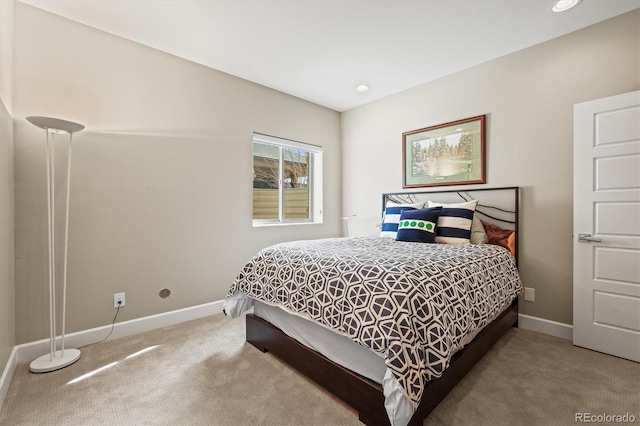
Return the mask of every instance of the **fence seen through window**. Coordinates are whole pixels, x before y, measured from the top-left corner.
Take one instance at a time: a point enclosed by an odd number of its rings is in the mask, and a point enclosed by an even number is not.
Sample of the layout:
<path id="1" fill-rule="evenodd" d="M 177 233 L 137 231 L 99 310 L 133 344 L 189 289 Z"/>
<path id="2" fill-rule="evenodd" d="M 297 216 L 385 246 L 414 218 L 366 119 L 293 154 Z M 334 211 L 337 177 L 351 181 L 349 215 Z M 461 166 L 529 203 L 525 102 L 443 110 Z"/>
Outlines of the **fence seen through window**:
<path id="1" fill-rule="evenodd" d="M 255 134 L 253 144 L 253 221 L 276 222 L 295 222 L 312 220 L 312 212 L 313 160 L 319 148 L 309 145 L 309 149 L 302 143 Z"/>

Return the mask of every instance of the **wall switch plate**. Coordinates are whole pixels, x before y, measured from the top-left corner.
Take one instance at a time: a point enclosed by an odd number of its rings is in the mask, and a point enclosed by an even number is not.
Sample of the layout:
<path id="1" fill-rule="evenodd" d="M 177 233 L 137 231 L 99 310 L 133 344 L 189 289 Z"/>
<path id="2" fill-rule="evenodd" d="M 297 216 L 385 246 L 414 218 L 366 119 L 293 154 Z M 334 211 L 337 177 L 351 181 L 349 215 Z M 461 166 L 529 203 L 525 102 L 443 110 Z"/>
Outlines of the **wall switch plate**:
<path id="1" fill-rule="evenodd" d="M 123 307 L 125 306 L 125 293 L 115 293 L 114 296 L 114 308 Z"/>
<path id="2" fill-rule="evenodd" d="M 525 290 L 524 295 L 524 300 L 526 301 L 535 302 L 535 290 L 536 289 L 532 288 L 525 287 L 524 290 Z"/>

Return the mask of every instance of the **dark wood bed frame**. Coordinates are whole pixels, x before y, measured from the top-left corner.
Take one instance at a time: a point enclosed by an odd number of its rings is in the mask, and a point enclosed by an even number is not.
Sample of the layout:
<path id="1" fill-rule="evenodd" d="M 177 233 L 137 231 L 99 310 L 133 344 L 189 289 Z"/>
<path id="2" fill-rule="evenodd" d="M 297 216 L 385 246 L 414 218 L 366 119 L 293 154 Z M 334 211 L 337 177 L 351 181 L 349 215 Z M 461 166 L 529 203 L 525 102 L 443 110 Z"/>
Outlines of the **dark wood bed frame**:
<path id="1" fill-rule="evenodd" d="M 384 398 L 382 386 L 339 365 L 296 341 L 268 322 L 252 314 L 246 316 L 246 340 L 262 351 L 271 353 L 345 402 L 359 412 L 359 420 L 367 425 L 373 426 L 390 424 L 384 405 Z M 441 377 L 430 382 L 424 391 L 420 405 L 409 422 L 409 426 L 423 425 L 423 420 L 448 394 L 506 331 L 512 327 L 517 327 L 518 317 L 518 299 L 516 298 L 510 307 L 495 320 L 481 331 L 464 349 L 455 354 L 450 364 Z"/>
<path id="2" fill-rule="evenodd" d="M 252 314 L 246 316 L 246 340 L 261 351 L 271 353 L 358 411 L 360 421 L 368 426 L 391 425 L 384 405 L 384 396 L 382 386 L 371 380 L 359 375 L 332 361 L 288 336 L 272 324 Z M 486 327 L 468 344 L 453 356 L 450 364 L 441 377 L 428 383 L 424 391 L 420 404 L 410 421 L 409 426 L 421 426 L 425 417 L 433 410 L 491 348 L 507 330 L 518 325 L 518 299 L 516 298 L 508 309 Z M 497 188 L 501 189 L 515 189 L 516 238 L 517 236 L 518 188 Z"/>

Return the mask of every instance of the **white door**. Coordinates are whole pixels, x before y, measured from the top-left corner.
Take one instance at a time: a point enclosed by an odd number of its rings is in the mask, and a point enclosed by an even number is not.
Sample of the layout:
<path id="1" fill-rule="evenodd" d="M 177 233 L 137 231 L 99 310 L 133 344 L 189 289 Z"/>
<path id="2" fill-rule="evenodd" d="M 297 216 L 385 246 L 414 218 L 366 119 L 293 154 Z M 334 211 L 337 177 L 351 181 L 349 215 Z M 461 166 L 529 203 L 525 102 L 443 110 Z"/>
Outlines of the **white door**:
<path id="1" fill-rule="evenodd" d="M 628 93 L 574 105 L 574 267 L 574 317 L 573 344 L 579 346 L 640 362 L 640 91 Z"/>

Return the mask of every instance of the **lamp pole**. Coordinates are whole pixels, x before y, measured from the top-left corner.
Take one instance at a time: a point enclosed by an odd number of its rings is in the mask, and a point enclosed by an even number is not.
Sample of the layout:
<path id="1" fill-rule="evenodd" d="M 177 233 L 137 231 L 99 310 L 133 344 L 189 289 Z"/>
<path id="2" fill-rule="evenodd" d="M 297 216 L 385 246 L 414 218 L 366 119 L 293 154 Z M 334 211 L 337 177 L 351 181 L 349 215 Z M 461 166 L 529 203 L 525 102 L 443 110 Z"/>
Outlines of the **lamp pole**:
<path id="1" fill-rule="evenodd" d="M 85 128 L 80 124 L 55 118 L 32 116 L 26 119 L 34 125 L 45 130 L 46 136 L 47 205 L 48 227 L 49 277 L 49 323 L 50 336 L 49 353 L 42 356 L 31 362 L 30 370 L 35 373 L 45 373 L 63 368 L 77 361 L 82 353 L 77 349 L 69 349 L 65 352 L 66 299 L 67 279 L 67 265 L 70 189 L 72 141 L 72 134 Z M 56 261 L 55 246 L 55 139 L 56 134 L 68 134 L 67 178 L 65 220 L 64 252 L 63 261 L 63 288 L 61 338 L 61 349 L 56 351 L 56 274 L 55 267 Z"/>

